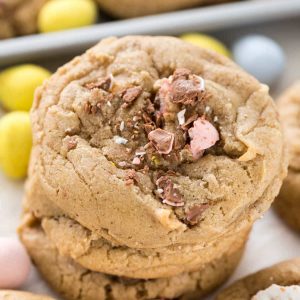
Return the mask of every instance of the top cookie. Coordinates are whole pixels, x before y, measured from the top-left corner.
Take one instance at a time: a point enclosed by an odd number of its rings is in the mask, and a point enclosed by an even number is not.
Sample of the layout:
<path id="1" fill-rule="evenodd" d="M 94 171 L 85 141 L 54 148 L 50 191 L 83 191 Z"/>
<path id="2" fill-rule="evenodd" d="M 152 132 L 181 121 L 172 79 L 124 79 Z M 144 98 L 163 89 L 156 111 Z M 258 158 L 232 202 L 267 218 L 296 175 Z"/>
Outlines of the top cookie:
<path id="1" fill-rule="evenodd" d="M 30 293 L 20 291 L 8 290 L 0 290 L 0 300 L 55 300 L 47 296 L 37 295 Z"/>
<path id="2" fill-rule="evenodd" d="M 220 293 L 216 298 L 216 300 L 254 300 L 271 299 L 275 299 L 267 297 L 270 293 L 280 293 L 278 294 L 276 299 L 286 299 L 278 297 L 282 293 L 286 291 L 283 289 L 277 289 L 275 285 L 281 286 L 285 287 L 296 286 L 300 285 L 300 258 L 295 259 L 283 262 L 262 270 L 246 277 L 238 281 Z M 261 292 L 267 289 L 269 290 L 264 291 L 265 295 Z M 288 299 L 300 299 L 298 298 L 289 298 Z M 297 292 L 299 297 L 299 290 L 295 292 Z"/>
<path id="3" fill-rule="evenodd" d="M 38 217 L 49 216 L 68 216 L 90 230 L 97 236 L 101 236 L 116 245 L 124 245 L 135 248 L 152 248 L 178 244 L 205 243 L 227 232 L 248 226 L 266 210 L 277 193 L 286 171 L 281 128 L 274 105 L 267 88 L 226 58 L 171 37 L 126 37 L 121 39 L 111 38 L 104 40 L 81 56 L 61 68 L 37 91 L 32 112 L 34 143 L 26 197 L 32 202 L 26 208 Z"/>
<path id="4" fill-rule="evenodd" d="M 123 18 L 127 18 L 140 16 L 160 13 L 170 11 L 182 9 L 192 7 L 199 5 L 203 5 L 219 3 L 233 1 L 231 0 L 163 0 L 165 1 L 157 0 L 146 1 L 140 0 L 97 0 L 102 8 L 112 15 L 118 17 Z"/>

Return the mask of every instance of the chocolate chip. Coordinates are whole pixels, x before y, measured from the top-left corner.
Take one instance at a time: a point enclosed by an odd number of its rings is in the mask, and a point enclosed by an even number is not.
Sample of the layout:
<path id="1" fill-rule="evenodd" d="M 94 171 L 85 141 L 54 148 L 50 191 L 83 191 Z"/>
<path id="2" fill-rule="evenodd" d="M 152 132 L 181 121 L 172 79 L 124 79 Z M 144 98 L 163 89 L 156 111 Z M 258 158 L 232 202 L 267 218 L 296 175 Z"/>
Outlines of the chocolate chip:
<path id="1" fill-rule="evenodd" d="M 142 92 L 142 88 L 140 87 L 134 87 L 124 90 L 121 94 L 122 99 L 125 103 L 121 106 L 124 108 L 128 107 L 130 105 L 140 96 Z"/>
<path id="2" fill-rule="evenodd" d="M 158 128 L 154 130 L 150 132 L 149 131 L 148 138 L 156 150 L 161 154 L 168 154 L 172 151 L 174 143 L 174 134 L 162 129 Z"/>
<path id="3" fill-rule="evenodd" d="M 89 89 L 92 89 L 96 88 L 101 89 L 105 91 L 109 91 L 110 87 L 111 87 L 111 83 L 112 81 L 110 76 L 107 76 L 109 77 L 99 79 L 98 81 L 85 84 L 84 86 Z"/>
<path id="4" fill-rule="evenodd" d="M 184 204 L 183 198 L 181 194 L 178 189 L 174 187 L 174 184 L 169 177 L 165 176 L 161 176 L 156 182 L 156 186 L 157 184 L 158 188 L 163 190 L 163 192 L 159 193 L 161 198 L 163 199 L 163 203 L 173 206 L 177 207 L 179 206 L 183 206 Z"/>
<path id="5" fill-rule="evenodd" d="M 192 206 L 194 207 L 189 208 L 187 212 L 186 213 L 186 221 L 191 225 L 196 225 L 201 217 L 205 210 L 209 208 L 209 205 L 207 204 L 200 204 L 196 205 Z"/>
<path id="6" fill-rule="evenodd" d="M 172 102 L 177 104 L 181 103 L 185 105 L 192 105 L 192 106 L 200 99 L 201 99 L 203 91 L 199 88 L 199 84 L 191 80 L 181 79 L 179 79 L 174 81 L 171 85 L 171 100 Z"/>

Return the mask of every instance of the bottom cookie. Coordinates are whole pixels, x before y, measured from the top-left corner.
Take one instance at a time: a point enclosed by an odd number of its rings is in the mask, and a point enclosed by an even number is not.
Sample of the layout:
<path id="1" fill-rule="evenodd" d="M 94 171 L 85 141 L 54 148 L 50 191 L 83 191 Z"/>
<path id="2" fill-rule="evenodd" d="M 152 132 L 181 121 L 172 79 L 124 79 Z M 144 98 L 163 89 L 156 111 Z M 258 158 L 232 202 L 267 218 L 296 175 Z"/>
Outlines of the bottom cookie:
<path id="1" fill-rule="evenodd" d="M 216 298 L 216 300 L 248 300 L 271 299 L 300 299 L 299 291 L 297 291 L 298 295 L 296 297 L 291 297 L 291 292 L 286 288 L 294 288 L 300 285 L 300 258 L 290 260 L 280 263 L 250 275 L 236 282 L 220 293 Z M 282 295 L 289 292 L 289 297 Z M 292 293 L 296 293 L 293 290 Z"/>
<path id="2" fill-rule="evenodd" d="M 47 238 L 41 227 L 37 226 L 32 228 L 23 228 L 21 232 L 21 238 L 34 262 L 44 277 L 54 289 L 61 293 L 64 298 L 72 300 L 78 299 L 87 300 L 103 300 L 107 299 L 112 300 L 134 300 L 157 299 L 165 298 L 170 299 L 198 299 L 225 281 L 233 271 L 237 265 L 242 255 L 247 237 L 234 245 L 229 253 L 221 254 L 219 258 L 212 262 L 203 266 L 199 271 L 181 274 L 173 277 L 147 280 L 124 278 L 91 271 L 82 267 L 71 259 L 60 255 L 55 247 Z"/>
<path id="3" fill-rule="evenodd" d="M 0 290 L 0 300 L 53 300 L 55 299 L 46 296 L 33 294 L 31 293 L 19 291 L 9 290 Z"/>

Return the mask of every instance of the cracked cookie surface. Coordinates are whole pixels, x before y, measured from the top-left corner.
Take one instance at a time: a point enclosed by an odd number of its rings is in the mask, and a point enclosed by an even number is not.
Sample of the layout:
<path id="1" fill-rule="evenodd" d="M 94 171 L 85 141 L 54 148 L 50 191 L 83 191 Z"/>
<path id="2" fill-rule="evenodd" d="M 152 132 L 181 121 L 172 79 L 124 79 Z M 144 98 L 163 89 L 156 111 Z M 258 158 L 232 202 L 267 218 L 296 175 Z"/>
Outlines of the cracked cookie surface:
<path id="1" fill-rule="evenodd" d="M 27 197 L 31 199 L 33 213 L 40 215 L 34 208 L 39 206 L 40 192 L 59 209 L 61 214 L 73 219 L 94 233 L 122 245 L 135 248 L 149 248 L 164 247 L 175 244 L 195 244 L 211 240 L 234 228 L 248 226 L 266 210 L 277 193 L 286 170 L 281 129 L 275 108 L 266 88 L 227 59 L 185 43 L 175 38 L 161 37 L 128 37 L 120 39 L 107 39 L 60 69 L 37 93 L 32 112 L 34 143 L 27 187 Z M 162 154 L 152 145 L 145 149 L 150 141 L 147 134 L 147 124 L 152 123 L 140 116 L 153 104 L 158 93 L 154 86 L 157 81 L 169 77 L 179 68 L 184 68 L 205 80 L 205 91 L 195 106 L 174 103 L 164 116 L 164 123 L 158 124 L 159 128 L 174 135 L 175 141 L 170 154 Z M 218 130 L 219 140 L 198 159 L 190 158 L 190 137 L 179 125 L 177 113 L 186 108 L 186 119 L 204 117 Z M 124 92 L 133 87 L 140 87 L 142 91 L 129 107 L 123 107 Z M 90 88 L 89 84 L 112 75 L 114 83 L 109 91 L 99 88 Z M 184 205 L 174 206 L 165 203 L 174 193 L 181 196 Z M 146 152 L 141 163 L 136 165 L 133 161 L 142 151 Z M 191 210 L 196 210 L 195 224 L 191 225 L 188 219 L 191 215 Z M 56 212 L 49 210 L 42 214 L 55 216 Z M 180 155 L 185 149 L 188 153 L 188 159 Z M 162 185 L 158 179 L 167 178 Z M 187 125 L 191 128 L 196 121 Z M 154 107 L 155 113 L 160 109 Z"/>

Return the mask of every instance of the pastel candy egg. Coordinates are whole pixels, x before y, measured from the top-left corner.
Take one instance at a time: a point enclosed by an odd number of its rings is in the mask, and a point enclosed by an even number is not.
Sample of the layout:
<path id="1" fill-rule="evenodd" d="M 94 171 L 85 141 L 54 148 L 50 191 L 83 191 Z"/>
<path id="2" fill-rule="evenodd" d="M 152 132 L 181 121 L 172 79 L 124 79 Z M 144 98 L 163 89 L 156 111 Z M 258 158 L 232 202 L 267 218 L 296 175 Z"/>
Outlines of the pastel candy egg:
<path id="1" fill-rule="evenodd" d="M 225 45 L 213 37 L 207 35 L 196 33 L 189 33 L 182 35 L 180 38 L 183 40 L 193 44 L 200 47 L 218 52 L 218 53 L 228 57 L 232 57 L 230 52 Z"/>
<path id="2" fill-rule="evenodd" d="M 38 17 L 38 27 L 40 32 L 50 32 L 69 29 L 90 25 L 96 22 L 97 18 L 97 7 L 93 0 L 51 0 L 45 4 L 41 10 Z"/>
<path id="3" fill-rule="evenodd" d="M 30 64 L 18 65 L 20 66 L 11 67 L 6 69 L 0 73 L 0 100 L 5 108 L 9 110 L 18 110 L 29 111 L 32 105 L 35 89 L 43 83 L 43 81 L 51 75 L 49 71 L 39 66 Z"/>
<path id="4" fill-rule="evenodd" d="M 29 159 L 31 150 L 32 142 L 32 138 L 30 122 L 29 115 L 27 112 L 12 112 L 7 114 L 0 119 L 0 169 L 9 177 L 17 179 L 26 176 L 28 164 Z"/>
<path id="5" fill-rule="evenodd" d="M 233 49 L 233 57 L 237 64 L 238 64 L 248 72 L 258 79 L 260 81 L 266 84 L 271 85 L 278 79 L 283 72 L 284 67 L 285 63 L 285 56 L 283 51 L 281 47 L 273 40 L 267 37 L 260 35 L 249 35 L 239 40 L 234 44 Z"/>
<path id="6" fill-rule="evenodd" d="M 29 275 L 31 263 L 26 251 L 21 243 L 15 238 L 5 238 L 1 237 L 0 240 L 0 289 L 12 289 L 17 288 L 24 284 L 27 279 Z"/>

